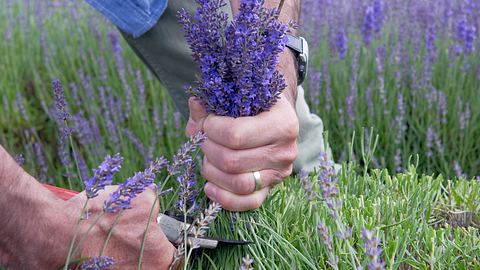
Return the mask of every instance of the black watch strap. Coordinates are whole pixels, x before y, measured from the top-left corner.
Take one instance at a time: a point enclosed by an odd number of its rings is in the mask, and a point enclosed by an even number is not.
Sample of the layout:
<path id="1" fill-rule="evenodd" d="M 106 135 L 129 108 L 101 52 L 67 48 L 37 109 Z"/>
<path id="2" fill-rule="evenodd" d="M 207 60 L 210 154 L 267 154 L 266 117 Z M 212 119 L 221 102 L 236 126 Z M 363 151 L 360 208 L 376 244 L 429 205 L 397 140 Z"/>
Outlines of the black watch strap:
<path id="1" fill-rule="evenodd" d="M 299 85 L 302 84 L 306 77 L 308 69 L 308 44 L 305 39 L 301 37 L 297 37 L 289 34 L 287 34 L 288 40 L 286 47 L 290 48 L 295 54 L 297 60 L 298 66 L 297 64 L 298 74 L 298 80 L 297 84 Z"/>

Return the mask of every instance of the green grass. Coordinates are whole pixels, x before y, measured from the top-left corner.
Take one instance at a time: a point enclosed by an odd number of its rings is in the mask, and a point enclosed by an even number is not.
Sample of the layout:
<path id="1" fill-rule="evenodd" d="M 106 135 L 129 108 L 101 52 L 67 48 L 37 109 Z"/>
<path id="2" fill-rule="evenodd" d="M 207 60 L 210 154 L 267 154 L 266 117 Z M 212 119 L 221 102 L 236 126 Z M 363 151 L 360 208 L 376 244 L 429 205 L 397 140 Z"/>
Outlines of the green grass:
<path id="1" fill-rule="evenodd" d="M 361 229 L 365 227 L 376 230 L 384 248 L 383 256 L 389 269 L 476 269 L 480 267 L 478 248 L 479 235 L 476 228 L 453 228 L 449 225 L 434 228 L 428 224 L 437 216 L 431 214 L 438 208 L 464 210 L 476 212 L 480 186 L 479 182 L 458 181 L 454 182 L 446 181 L 441 177 L 419 176 L 412 165 L 406 173 L 392 176 L 385 170 L 375 170 L 369 175 L 362 176 L 354 172 L 353 168 L 345 167 L 339 178 L 340 198 L 344 201 L 339 216 L 343 223 L 353 229 L 353 237 L 349 242 L 357 251 L 363 263 L 365 258 L 360 235 Z M 234 234 L 230 230 L 230 218 L 228 213 L 224 213 L 213 229 L 213 233 L 256 242 L 240 250 L 235 248 L 209 252 L 198 261 L 198 269 L 215 269 L 210 266 L 211 261 L 220 269 L 234 269 L 233 265 L 239 265 L 240 257 L 248 254 L 255 259 L 255 269 L 322 269 L 329 268 L 327 264 L 327 250 L 316 230 L 316 224 L 320 221 L 326 221 L 333 235 L 336 228 L 325 204 L 320 199 L 315 203 L 310 203 L 306 200 L 301 186 L 296 178 L 292 178 L 273 191 L 269 199 L 261 209 L 251 213 L 235 214 L 238 220 Z M 334 236 L 333 251 L 339 258 L 339 269 L 354 269 L 345 242 Z"/>
<path id="2" fill-rule="evenodd" d="M 0 143 L 14 155 L 23 154 L 26 158 L 25 170 L 37 177 L 47 173 L 47 182 L 66 187 L 66 167 L 62 165 L 57 151 L 58 128 L 48 109 L 53 103 L 50 80 L 54 76 L 64 84 L 72 113 L 79 114 L 98 123 L 101 139 L 94 143 L 82 144 L 78 134 L 74 134 L 74 143 L 89 169 L 97 166 L 106 154 L 121 153 L 125 158 L 124 166 L 116 180 L 120 181 L 144 168 L 144 154 L 122 133 L 124 128 L 131 130 L 148 149 L 153 144 L 153 155 L 171 157 L 178 147 L 185 139 L 183 132 L 184 119 L 176 124 L 173 107 L 166 92 L 122 40 L 122 55 L 126 70 L 125 84 L 121 79 L 107 36 L 115 30 L 82 4 L 73 4 L 73 9 L 78 11 L 74 17 L 70 12 L 71 7 L 55 9 L 39 22 L 32 8 L 28 10 L 21 1 L 8 8 L 5 0 L 0 0 L 0 34 L 12 29 L 11 39 L 0 42 L 0 92 L 2 99 L 0 114 Z M 376 153 L 379 166 L 390 169 L 374 170 L 363 173 L 364 163 L 360 157 L 362 146 L 357 141 L 353 147 L 358 165 L 345 165 L 339 176 L 340 198 L 344 201 L 339 216 L 342 224 L 353 228 L 353 236 L 349 243 L 356 251 L 363 265 L 365 260 L 360 233 L 363 227 L 376 230 L 384 251 L 383 256 L 389 269 L 479 269 L 478 228 L 451 227 L 459 217 L 458 211 L 478 212 L 480 183 L 476 181 L 453 180 L 451 161 L 457 158 L 471 176 L 478 172 L 479 135 L 478 100 L 473 98 L 479 84 L 466 75 L 459 75 L 457 63 L 446 70 L 440 61 L 436 69 L 435 82 L 446 86 L 449 104 L 448 126 L 428 121 L 436 117 L 435 109 L 429 109 L 424 100 L 418 100 L 418 110 L 408 110 L 408 121 L 410 128 L 400 146 L 392 144 L 391 127 L 392 117 L 382 117 L 384 107 L 378 106 L 370 117 L 364 102 L 359 101 L 356 106 L 357 119 L 352 129 L 342 126 L 338 109 L 343 107 L 349 87 L 351 52 L 347 60 L 329 64 L 329 68 L 335 100 L 331 111 L 319 111 L 327 127 L 333 148 L 338 157 L 349 148 L 353 129 L 373 126 L 380 136 L 379 147 Z M 320 197 L 313 203 L 307 201 L 300 183 L 296 177 L 291 177 L 272 191 L 267 201 L 259 210 L 245 213 L 223 213 L 213 227 L 210 235 L 254 241 L 252 245 L 204 252 L 192 265 L 191 269 L 237 269 L 242 257 L 248 254 L 255 259 L 255 269 L 327 269 L 328 251 L 316 230 L 317 223 L 324 220 L 334 235 L 336 226 Z M 125 110 L 127 93 L 130 88 L 133 96 L 126 118 L 111 117 L 119 138 L 117 143 L 112 140 L 101 98 L 101 88 Z M 375 81 L 372 51 L 362 47 L 359 68 L 359 96 L 364 98 L 366 87 Z M 457 93 L 464 99 L 472 102 L 472 118 L 470 128 L 464 133 L 458 134 L 458 120 L 452 113 L 457 110 L 454 99 Z M 433 157 L 425 158 L 425 132 L 429 123 L 435 127 L 445 143 L 445 156 L 435 152 Z M 333 254 L 338 255 L 340 269 L 352 269 L 347 243 L 334 236 Z M 402 162 L 406 173 L 393 175 L 395 149 L 402 148 Z M 146 105 L 142 105 L 135 77 L 137 69 L 145 85 Z M 386 106 L 395 112 L 397 89 L 389 88 Z M 318 55 L 314 57 L 314 65 L 320 66 L 323 57 L 331 57 L 323 43 Z M 47 165 L 46 169 L 39 161 L 33 146 L 40 142 Z M 386 68 L 386 83 L 391 86 L 396 66 L 389 64 Z M 409 157 L 419 153 L 418 166 L 409 166 Z M 163 199 L 165 209 L 175 200 L 173 196 Z M 73 95 L 71 82 L 80 90 L 77 100 Z M 40 39 L 45 40 L 48 50 L 47 58 Z M 81 186 L 77 178 L 70 176 L 77 189 Z M 326 101 L 321 94 L 319 108 L 326 105 Z M 87 94 L 90 86 L 95 96 L 92 100 Z M 409 85 L 404 85 L 400 90 L 407 94 Z M 155 124 L 156 114 L 160 119 L 160 126 Z M 466 86 L 456 93 L 457 85 Z M 231 224 L 232 216 L 236 217 L 236 224 Z M 374 97 L 378 103 L 379 96 L 376 91 Z M 434 176 L 422 176 L 425 171 Z M 316 176 L 312 175 L 311 181 L 316 182 Z M 450 177 L 444 179 L 440 172 Z M 88 83 L 81 77 L 89 77 Z M 21 106 L 16 105 L 19 96 Z M 405 97 L 408 104 L 413 100 Z M 22 113 L 23 105 L 27 114 Z"/>

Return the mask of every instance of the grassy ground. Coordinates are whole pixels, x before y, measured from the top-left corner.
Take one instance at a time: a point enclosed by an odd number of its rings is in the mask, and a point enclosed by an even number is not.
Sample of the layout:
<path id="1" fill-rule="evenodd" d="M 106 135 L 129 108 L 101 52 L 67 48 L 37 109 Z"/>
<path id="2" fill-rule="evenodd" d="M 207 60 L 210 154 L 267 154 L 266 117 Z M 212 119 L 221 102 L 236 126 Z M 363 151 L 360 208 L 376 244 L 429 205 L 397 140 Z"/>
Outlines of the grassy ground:
<path id="1" fill-rule="evenodd" d="M 390 124 L 395 116 L 383 118 L 383 109 L 396 107 L 396 92 L 388 92 L 388 104 L 377 107 L 370 118 L 367 107 L 358 101 L 355 128 L 344 129 L 340 124 L 337 107 L 343 106 L 347 93 L 339 90 L 347 88 L 348 68 L 351 64 L 350 60 L 333 64 L 330 73 L 338 98 L 332 110 L 322 113 L 337 157 L 348 149 L 353 129 L 362 130 L 363 126 L 375 125 L 375 131 L 380 133 L 380 144 L 376 157 L 378 165 L 391 169 L 365 171 L 359 142 L 353 145 L 355 160 L 363 166 L 345 165 L 338 178 L 339 196 L 343 203 L 336 220 L 332 218 L 326 205 L 319 195 L 313 202 L 306 199 L 302 184 L 294 176 L 275 189 L 267 202 L 259 210 L 240 214 L 223 213 L 212 229 L 212 236 L 220 235 L 235 239 L 251 240 L 256 243 L 245 247 L 210 251 L 203 254 L 191 266 L 196 269 L 235 269 L 247 253 L 255 260 L 255 269 L 329 269 L 327 261 L 331 254 L 338 256 L 340 269 L 353 269 L 352 250 L 358 254 L 360 264 L 365 265 L 367 260 L 360 234 L 363 227 L 375 230 L 384 251 L 382 257 L 390 269 L 480 269 L 478 246 L 479 219 L 474 213 L 478 212 L 480 182 L 461 180 L 449 181 L 441 176 L 422 176 L 422 172 L 444 172 L 453 176 L 452 160 L 458 159 L 471 176 L 478 175 L 478 142 L 479 131 L 477 102 L 473 98 L 479 82 L 463 77 L 450 81 L 451 96 L 457 84 L 465 85 L 462 98 L 471 101 L 473 114 L 470 127 L 460 140 L 454 132 L 459 120 L 449 114 L 449 126 L 434 126 L 442 131 L 442 140 L 446 142 L 445 153 L 455 153 L 454 157 L 434 152 L 434 156 L 426 158 L 427 145 L 423 142 L 428 125 L 422 122 L 437 115 L 434 107 L 426 113 L 427 103 L 419 103 L 419 111 L 409 110 L 409 120 L 419 119 L 402 138 L 402 173 L 393 175 L 396 146 L 391 144 Z M 0 0 L 0 32 L 5 39 L 0 45 L 0 92 L 2 99 L 0 114 L 0 142 L 14 155 L 23 154 L 26 161 L 24 168 L 40 180 L 61 186 L 67 186 L 70 179 L 77 190 L 80 186 L 73 173 L 74 167 L 71 155 L 62 155 L 58 127 L 51 110 L 53 102 L 50 81 L 52 77 L 58 78 L 65 86 L 70 109 L 73 115 L 74 143 L 79 154 L 81 168 L 92 168 L 100 163 L 105 154 L 121 153 L 125 162 L 117 180 L 121 180 L 144 168 L 149 158 L 163 155 L 170 157 L 184 140 L 183 131 L 184 121 L 173 108 L 165 91 L 121 40 L 116 30 L 84 5 L 72 2 L 63 6 L 61 2 L 17 1 Z M 376 80 L 369 74 L 375 57 L 363 48 L 359 69 L 368 74 L 359 76 L 360 81 Z M 332 250 L 328 249 L 316 227 L 320 221 L 326 222 L 333 240 Z M 346 241 L 335 236 L 338 225 L 352 227 L 353 236 Z M 418 166 L 409 166 L 409 156 L 419 153 Z M 443 73 L 455 74 L 439 68 L 436 77 L 439 82 Z M 310 180 L 318 193 L 317 176 L 311 175 Z M 162 202 L 166 208 L 175 199 L 173 195 Z M 317 55 L 313 65 L 320 67 L 323 59 Z M 319 97 L 318 109 L 326 105 L 324 97 Z M 359 87 L 359 96 L 366 95 L 366 87 Z M 329 55 L 323 43 L 322 55 Z M 449 113 L 457 109 L 450 104 Z"/>

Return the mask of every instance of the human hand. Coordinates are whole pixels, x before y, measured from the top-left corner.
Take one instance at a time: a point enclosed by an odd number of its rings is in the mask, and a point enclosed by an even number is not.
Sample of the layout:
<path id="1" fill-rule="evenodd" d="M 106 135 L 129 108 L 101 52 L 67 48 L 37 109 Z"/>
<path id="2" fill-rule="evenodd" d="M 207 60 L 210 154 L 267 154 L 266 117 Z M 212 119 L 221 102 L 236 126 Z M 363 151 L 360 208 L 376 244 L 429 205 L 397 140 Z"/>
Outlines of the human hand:
<path id="1" fill-rule="evenodd" d="M 202 168 L 202 174 L 209 181 L 205 186 L 205 193 L 211 199 L 221 204 L 224 209 L 235 211 L 244 211 L 259 208 L 267 196 L 271 186 L 278 184 L 291 174 L 293 169 L 293 163 L 297 155 L 297 148 L 296 141 L 299 130 L 298 120 L 291 100 L 284 93 L 271 109 L 253 117 L 243 117 L 237 118 L 218 116 L 206 113 L 204 106 L 194 98 L 189 99 L 190 116 L 186 129 L 186 135 L 191 136 L 200 131 L 204 131 L 208 138 L 201 147 L 205 155 Z M 255 192 L 255 181 L 253 175 L 254 170 L 260 172 L 262 183 L 262 189 Z"/>
<path id="2" fill-rule="evenodd" d="M 138 262 L 140 254 L 140 249 L 151 208 L 155 200 L 156 195 L 154 189 L 148 189 L 132 201 L 132 209 L 128 209 L 123 212 L 117 222 L 107 246 L 103 254 L 105 256 L 113 257 L 115 264 L 111 269 L 137 269 Z M 157 203 L 154 209 L 148 230 L 142 262 L 142 269 L 168 269 L 172 261 L 175 250 L 174 246 L 170 243 L 160 228 L 156 223 L 156 218 L 159 212 L 159 204 Z M 95 257 L 99 255 L 103 247 L 106 238 L 112 225 L 115 221 L 119 213 L 115 214 L 105 214 L 93 228 L 87 237 L 81 249 L 80 257 Z M 103 207 L 103 203 L 116 188 L 115 186 L 109 186 L 97 197 L 88 201 L 88 219 L 82 222 L 81 230 L 77 237 L 77 241 L 83 235 L 90 225 L 102 211 Z M 86 199 L 85 193 L 83 192 L 68 201 L 76 208 L 75 212 L 78 214 Z"/>

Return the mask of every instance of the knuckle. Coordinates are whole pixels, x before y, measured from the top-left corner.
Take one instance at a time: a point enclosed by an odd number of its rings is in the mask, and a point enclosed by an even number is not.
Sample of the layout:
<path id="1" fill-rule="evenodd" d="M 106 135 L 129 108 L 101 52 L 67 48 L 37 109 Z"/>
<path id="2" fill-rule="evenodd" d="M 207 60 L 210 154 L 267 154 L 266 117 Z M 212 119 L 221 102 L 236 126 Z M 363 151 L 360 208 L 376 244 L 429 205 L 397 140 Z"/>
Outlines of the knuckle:
<path id="1" fill-rule="evenodd" d="M 282 180 L 290 176 L 293 172 L 293 164 L 292 164 L 284 171 L 283 172 L 281 176 L 281 180 Z"/>
<path id="2" fill-rule="evenodd" d="M 293 163 L 296 159 L 298 155 L 298 148 L 296 143 L 293 143 L 283 148 L 282 150 L 278 151 L 278 156 L 279 154 L 278 161 L 281 162 L 283 164 L 287 164 L 289 165 Z"/>
<path id="3" fill-rule="evenodd" d="M 249 194 L 254 190 L 253 181 L 247 181 L 244 179 L 233 182 L 235 183 L 236 194 L 245 195 Z"/>
<path id="4" fill-rule="evenodd" d="M 240 149 L 244 144 L 244 139 L 241 133 L 235 129 L 231 128 L 226 131 L 226 138 L 228 146 L 234 149 Z"/>
<path id="5" fill-rule="evenodd" d="M 297 136 L 298 138 L 299 130 L 299 123 L 297 117 L 292 117 L 286 120 L 285 119 L 285 124 L 283 126 L 283 137 L 289 140 L 296 140 Z"/>
<path id="6" fill-rule="evenodd" d="M 222 160 L 223 162 L 222 166 L 224 171 L 227 172 L 235 172 L 238 170 L 240 161 L 237 155 L 236 155 L 232 153 L 233 154 L 231 154 L 224 156 Z"/>

